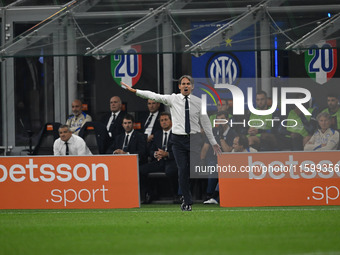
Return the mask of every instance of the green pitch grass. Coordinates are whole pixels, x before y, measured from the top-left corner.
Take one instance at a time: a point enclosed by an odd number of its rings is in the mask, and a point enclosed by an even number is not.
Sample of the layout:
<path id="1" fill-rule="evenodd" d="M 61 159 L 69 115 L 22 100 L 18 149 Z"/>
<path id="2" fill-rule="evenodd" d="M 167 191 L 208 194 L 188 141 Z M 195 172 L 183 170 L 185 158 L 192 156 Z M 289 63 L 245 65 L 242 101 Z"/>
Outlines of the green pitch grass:
<path id="1" fill-rule="evenodd" d="M 77 254 L 81 255 L 90 254 L 98 255 L 115 254 L 241 254 L 340 254 L 340 206 L 316 207 L 279 207 L 257 208 L 221 208 L 217 206 L 194 205 L 192 212 L 181 212 L 178 205 L 150 205 L 135 209 L 102 210 L 0 210 L 0 254 L 4 255 L 19 254 L 29 255 L 50 254 Z"/>

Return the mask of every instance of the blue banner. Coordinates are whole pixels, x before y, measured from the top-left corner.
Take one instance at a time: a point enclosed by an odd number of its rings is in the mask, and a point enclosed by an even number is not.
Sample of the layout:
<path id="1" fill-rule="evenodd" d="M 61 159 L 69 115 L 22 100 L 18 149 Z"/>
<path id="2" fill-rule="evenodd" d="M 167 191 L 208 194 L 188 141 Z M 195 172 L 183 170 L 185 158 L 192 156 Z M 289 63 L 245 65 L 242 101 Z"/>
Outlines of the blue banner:
<path id="1" fill-rule="evenodd" d="M 244 49 L 254 48 L 255 40 L 255 33 L 254 26 L 251 26 L 240 32 L 231 38 L 226 38 L 224 42 L 216 42 L 216 46 L 206 53 L 199 57 L 192 56 L 192 75 L 195 80 L 195 87 L 194 94 L 199 97 L 203 94 L 207 94 L 207 111 L 215 111 L 218 98 L 232 99 L 232 95 L 229 90 L 223 89 L 216 89 L 214 84 L 228 84 L 238 86 L 243 92 L 247 96 L 247 88 L 252 86 L 255 95 L 256 87 L 256 60 L 254 51 L 244 51 Z M 226 23 L 196 22 L 192 22 L 192 30 L 191 39 L 193 43 L 198 42 Z"/>

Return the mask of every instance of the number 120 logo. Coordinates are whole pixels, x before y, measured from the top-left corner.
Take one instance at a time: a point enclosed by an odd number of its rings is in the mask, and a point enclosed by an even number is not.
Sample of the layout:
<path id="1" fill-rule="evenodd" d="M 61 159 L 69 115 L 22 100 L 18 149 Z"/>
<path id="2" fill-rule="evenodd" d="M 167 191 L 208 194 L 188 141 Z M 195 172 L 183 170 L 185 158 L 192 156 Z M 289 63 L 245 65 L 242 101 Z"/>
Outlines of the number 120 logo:
<path id="1" fill-rule="evenodd" d="M 111 55 L 111 73 L 113 78 L 116 83 L 120 86 L 120 82 L 122 81 L 133 86 L 139 81 L 141 75 L 142 69 L 142 56 L 143 55 L 139 54 L 141 49 L 140 45 L 135 45 L 131 46 L 125 46 L 115 51 L 114 55 Z"/>
<path id="2" fill-rule="evenodd" d="M 337 50 L 333 48 L 336 47 L 336 43 L 335 39 L 330 41 L 322 42 L 306 51 L 305 54 L 305 67 L 308 75 L 318 83 L 323 84 L 330 80 L 334 75 L 337 68 Z"/>

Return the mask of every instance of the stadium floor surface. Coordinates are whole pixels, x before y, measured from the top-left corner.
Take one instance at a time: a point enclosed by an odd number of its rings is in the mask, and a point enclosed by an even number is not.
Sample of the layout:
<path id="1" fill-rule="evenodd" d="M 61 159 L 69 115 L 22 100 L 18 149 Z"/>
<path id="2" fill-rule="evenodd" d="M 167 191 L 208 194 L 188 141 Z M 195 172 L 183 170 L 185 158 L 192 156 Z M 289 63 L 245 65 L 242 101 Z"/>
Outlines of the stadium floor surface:
<path id="1" fill-rule="evenodd" d="M 91 210 L 0 210 L 0 254 L 6 255 L 17 254 L 33 255 L 44 254 L 91 254 L 95 255 L 118 254 L 265 254 L 297 254 L 301 255 L 332 254 L 340 254 L 340 206 L 291 207 L 222 208 L 217 205 L 203 205 L 195 204 L 192 212 L 181 212 L 178 205 L 156 205 L 152 204 L 133 209 Z"/>

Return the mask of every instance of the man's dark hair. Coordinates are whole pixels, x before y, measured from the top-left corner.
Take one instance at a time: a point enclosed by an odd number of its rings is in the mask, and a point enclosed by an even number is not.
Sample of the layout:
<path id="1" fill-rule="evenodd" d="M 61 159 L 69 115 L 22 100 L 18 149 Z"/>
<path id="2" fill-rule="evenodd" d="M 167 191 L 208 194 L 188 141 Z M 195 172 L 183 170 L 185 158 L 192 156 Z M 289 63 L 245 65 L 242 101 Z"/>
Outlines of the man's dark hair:
<path id="1" fill-rule="evenodd" d="M 62 129 L 63 128 L 67 128 L 69 132 L 70 130 L 70 129 L 68 125 L 64 124 L 60 125 L 62 126 L 59 126 L 58 130 Z"/>
<path id="2" fill-rule="evenodd" d="M 229 120 L 229 116 L 228 112 L 224 111 L 219 111 L 218 113 L 217 111 L 216 117 L 223 115 L 224 115 L 227 120 Z"/>
<path id="3" fill-rule="evenodd" d="M 248 138 L 244 135 L 240 135 L 238 136 L 239 138 L 238 144 L 242 146 L 243 146 L 244 149 L 249 148 L 249 143 Z"/>
<path id="4" fill-rule="evenodd" d="M 180 77 L 178 81 L 178 84 L 181 84 L 181 81 L 185 78 L 186 78 L 190 81 L 191 85 L 194 85 L 194 79 L 189 75 L 184 75 Z"/>
<path id="5" fill-rule="evenodd" d="M 170 113 L 166 112 L 161 112 L 159 116 L 159 117 L 164 116 L 168 116 L 170 120 L 172 120 L 171 115 Z"/>
<path id="6" fill-rule="evenodd" d="M 335 93 L 331 93 L 331 92 L 327 94 L 327 99 L 329 97 L 338 99 L 339 101 L 339 96 Z"/>
<path id="7" fill-rule="evenodd" d="M 134 121 L 134 117 L 130 114 L 126 114 L 123 119 L 130 120 L 132 121 L 132 123 L 136 122 Z"/>
<path id="8" fill-rule="evenodd" d="M 268 97 L 266 92 L 262 90 L 258 90 L 260 91 L 257 91 L 256 95 L 263 95 L 267 98 Z"/>

